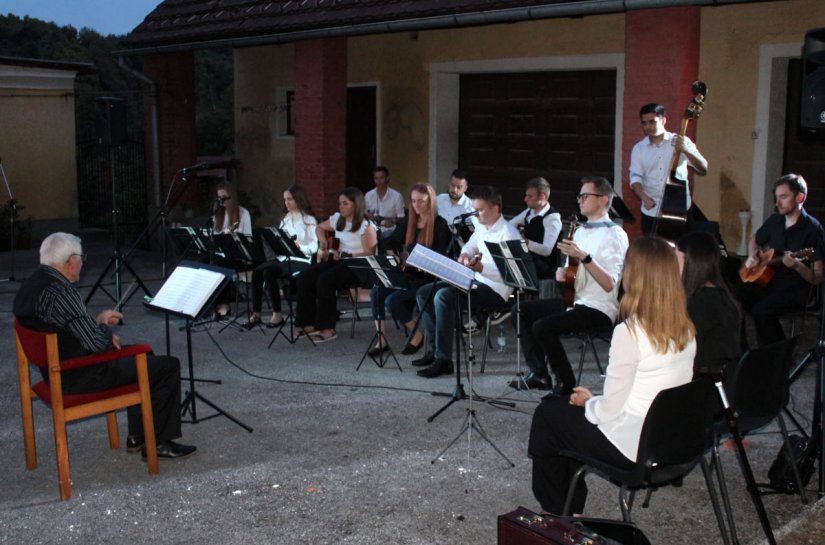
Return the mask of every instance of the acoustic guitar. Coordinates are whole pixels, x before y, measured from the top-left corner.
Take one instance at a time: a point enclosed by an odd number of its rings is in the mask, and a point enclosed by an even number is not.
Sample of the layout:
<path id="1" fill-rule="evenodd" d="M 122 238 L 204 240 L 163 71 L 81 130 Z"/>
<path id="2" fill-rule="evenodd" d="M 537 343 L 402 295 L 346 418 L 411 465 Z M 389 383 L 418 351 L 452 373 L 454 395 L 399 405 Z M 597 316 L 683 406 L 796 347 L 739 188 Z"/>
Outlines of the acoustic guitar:
<path id="1" fill-rule="evenodd" d="M 326 253 L 322 253 L 319 257 L 322 262 L 328 261 L 331 259 L 336 261 L 342 259 L 352 257 L 349 253 L 340 251 L 340 246 L 341 240 L 335 236 L 334 232 L 327 232 L 327 247 L 328 249 Z"/>
<path id="2" fill-rule="evenodd" d="M 758 250 L 756 256 L 759 261 L 754 267 L 748 268 L 743 265 L 739 272 L 740 277 L 743 282 L 754 283 L 760 286 L 764 287 L 771 281 L 783 259 L 783 254 L 775 257 L 775 250 L 771 247 L 764 250 Z M 795 252 L 790 253 L 791 257 L 806 260 L 810 258 L 814 252 L 814 248 L 806 248 Z"/>
<path id="3" fill-rule="evenodd" d="M 687 217 L 688 210 L 686 204 L 687 180 L 677 177 L 676 170 L 681 154 L 674 151 L 668 175 L 665 181 L 664 193 L 657 217 L 654 223 L 652 234 L 673 241 L 679 238 L 686 231 Z M 684 138 L 690 120 L 698 118 L 702 113 L 707 92 L 707 85 L 701 81 L 695 81 L 692 86 L 692 91 L 695 95 L 691 100 L 686 109 L 680 127 L 679 136 Z"/>
<path id="4" fill-rule="evenodd" d="M 568 307 L 572 306 L 575 298 L 575 282 L 579 264 L 579 259 L 566 255 L 564 263 L 565 275 L 563 284 L 564 288 L 564 297 L 563 295 L 564 304 Z M 577 227 L 578 219 L 577 215 L 573 214 L 570 219 L 569 229 L 565 240 L 572 240 L 575 231 Z"/>

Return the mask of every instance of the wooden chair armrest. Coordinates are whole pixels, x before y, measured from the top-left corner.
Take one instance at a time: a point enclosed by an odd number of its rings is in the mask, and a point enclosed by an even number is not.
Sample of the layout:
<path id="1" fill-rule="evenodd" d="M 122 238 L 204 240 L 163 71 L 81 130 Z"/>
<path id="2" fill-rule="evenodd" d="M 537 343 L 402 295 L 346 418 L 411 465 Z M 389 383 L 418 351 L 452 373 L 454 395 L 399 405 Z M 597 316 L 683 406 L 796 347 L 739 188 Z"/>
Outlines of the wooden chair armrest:
<path id="1" fill-rule="evenodd" d="M 139 344 L 124 347 L 120 349 L 112 350 L 81 357 L 61 361 L 60 365 L 62 371 L 94 365 L 118 359 L 149 353 L 153 350 L 149 344 Z"/>

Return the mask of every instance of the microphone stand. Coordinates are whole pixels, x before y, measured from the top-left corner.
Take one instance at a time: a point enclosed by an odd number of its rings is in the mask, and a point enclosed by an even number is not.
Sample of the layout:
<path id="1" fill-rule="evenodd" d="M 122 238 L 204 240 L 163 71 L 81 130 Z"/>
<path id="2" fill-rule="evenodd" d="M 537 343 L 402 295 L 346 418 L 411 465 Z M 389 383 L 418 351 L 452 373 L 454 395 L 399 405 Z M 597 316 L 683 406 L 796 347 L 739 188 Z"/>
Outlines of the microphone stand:
<path id="1" fill-rule="evenodd" d="M 15 200 L 9 183 L 2 165 L 2 158 L 0 158 L 0 169 L 9 198 L 8 207 L 10 215 L 10 274 L 8 278 L 0 279 L 0 282 L 12 282 L 16 281 L 14 274 L 15 268 L 16 234 L 16 227 L 17 205 Z"/>

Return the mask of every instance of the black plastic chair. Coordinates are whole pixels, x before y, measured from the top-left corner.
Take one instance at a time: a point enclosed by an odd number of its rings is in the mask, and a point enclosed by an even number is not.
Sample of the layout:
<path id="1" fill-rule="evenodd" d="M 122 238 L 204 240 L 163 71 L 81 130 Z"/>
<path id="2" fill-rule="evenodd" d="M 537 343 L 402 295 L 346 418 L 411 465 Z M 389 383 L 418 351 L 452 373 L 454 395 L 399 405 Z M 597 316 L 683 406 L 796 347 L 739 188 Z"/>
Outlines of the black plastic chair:
<path id="1" fill-rule="evenodd" d="M 737 418 L 737 427 L 740 435 L 744 436 L 777 420 L 782 436 L 786 455 L 793 459 L 787 428 L 781 413 L 789 401 L 790 393 L 789 371 L 793 361 L 793 352 L 798 336 L 766 346 L 750 350 L 742 356 L 726 386 L 730 405 Z M 718 448 L 719 441 L 724 435 L 729 434 L 729 428 L 723 419 L 714 424 L 715 438 L 713 447 L 711 468 L 717 471 L 723 501 L 734 542 L 737 541 L 730 502 Z M 793 465 L 795 481 L 803 504 L 807 504 L 807 498 L 796 465 Z M 760 483 L 759 487 L 769 487 Z"/>
<path id="2" fill-rule="evenodd" d="M 657 488 L 672 484 L 678 484 L 697 464 L 701 466 L 712 505 L 724 543 L 729 543 L 727 532 L 707 462 L 704 455 L 714 442 L 712 429 L 716 404 L 716 392 L 710 379 L 703 377 L 686 384 L 661 391 L 652 402 L 643 426 L 635 465 L 629 469 L 623 469 L 574 451 L 561 451 L 561 455 L 578 461 L 583 464 L 574 475 L 566 499 L 563 515 L 569 515 L 577 484 L 586 472 L 593 472 L 619 486 L 619 504 L 624 522 L 631 522 L 631 511 L 636 491 L 642 489 L 649 491 L 642 507 L 647 507 L 651 492 Z"/>

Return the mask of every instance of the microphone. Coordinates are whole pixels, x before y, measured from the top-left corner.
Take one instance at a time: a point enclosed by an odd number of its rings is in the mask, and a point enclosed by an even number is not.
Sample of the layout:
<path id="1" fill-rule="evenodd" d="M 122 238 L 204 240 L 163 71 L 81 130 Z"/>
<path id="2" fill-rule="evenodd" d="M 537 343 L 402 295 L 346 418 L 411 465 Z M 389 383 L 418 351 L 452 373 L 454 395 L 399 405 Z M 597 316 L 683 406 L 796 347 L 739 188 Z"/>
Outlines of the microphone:
<path id="1" fill-rule="evenodd" d="M 181 169 L 181 170 L 185 176 L 188 173 L 194 172 L 210 168 L 212 166 L 208 162 L 204 162 L 193 166 L 185 167 Z"/>
<path id="2" fill-rule="evenodd" d="M 472 217 L 476 217 L 480 214 L 478 210 L 474 210 L 474 211 L 466 213 L 460 215 L 455 217 L 453 221 L 455 223 L 462 223 L 468 219 Z"/>

